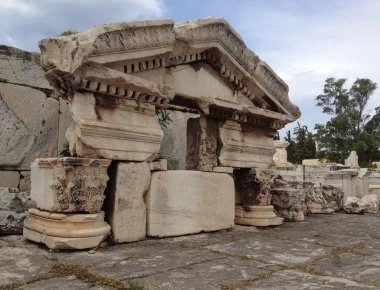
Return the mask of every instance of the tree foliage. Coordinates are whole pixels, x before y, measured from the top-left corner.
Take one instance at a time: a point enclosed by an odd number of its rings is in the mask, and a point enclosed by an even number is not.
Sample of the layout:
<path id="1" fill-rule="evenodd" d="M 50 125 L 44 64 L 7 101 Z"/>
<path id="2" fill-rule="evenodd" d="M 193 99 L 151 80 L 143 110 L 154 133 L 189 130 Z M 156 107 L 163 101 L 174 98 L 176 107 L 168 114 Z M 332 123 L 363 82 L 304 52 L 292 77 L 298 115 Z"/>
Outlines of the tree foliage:
<path id="1" fill-rule="evenodd" d="M 297 127 L 293 128 L 293 133 L 292 135 L 289 129 L 286 134 L 285 140 L 289 142 L 289 146 L 287 147 L 287 151 L 288 161 L 292 163 L 301 164 L 303 159 L 312 159 L 316 157 L 315 141 L 312 132 L 309 132 L 308 127 L 297 122 Z"/>
<path id="2" fill-rule="evenodd" d="M 346 79 L 327 78 L 325 82 L 323 94 L 316 96 L 317 106 L 321 107 L 323 112 L 331 116 L 331 119 L 325 124 L 316 124 L 315 128 L 317 132 L 315 137 L 321 146 L 320 157 L 326 157 L 329 161 L 343 163 L 351 150 L 356 150 L 359 158 L 359 164 L 362 166 L 368 166 L 370 162 L 379 158 L 380 136 L 379 128 L 380 124 L 380 108 L 376 108 L 376 114 L 372 116 L 368 114 L 367 109 L 368 101 L 377 88 L 377 84 L 368 79 L 358 79 L 354 82 L 349 90 L 345 89 Z"/>

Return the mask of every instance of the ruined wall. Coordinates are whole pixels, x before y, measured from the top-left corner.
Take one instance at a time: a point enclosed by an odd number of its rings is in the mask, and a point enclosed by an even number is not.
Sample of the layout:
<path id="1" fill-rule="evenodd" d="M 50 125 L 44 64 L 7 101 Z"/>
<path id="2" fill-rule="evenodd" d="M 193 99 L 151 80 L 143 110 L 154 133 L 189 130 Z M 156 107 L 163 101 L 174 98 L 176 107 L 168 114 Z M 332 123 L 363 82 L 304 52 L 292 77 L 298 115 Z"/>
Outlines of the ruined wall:
<path id="1" fill-rule="evenodd" d="M 71 117 L 68 108 L 67 102 L 56 95 L 46 79 L 40 64 L 40 54 L 23 51 L 16 48 L 0 45 L 0 187 L 18 188 L 21 192 L 30 190 L 30 165 L 36 158 L 57 156 L 62 149 L 64 141 L 64 136 Z"/>

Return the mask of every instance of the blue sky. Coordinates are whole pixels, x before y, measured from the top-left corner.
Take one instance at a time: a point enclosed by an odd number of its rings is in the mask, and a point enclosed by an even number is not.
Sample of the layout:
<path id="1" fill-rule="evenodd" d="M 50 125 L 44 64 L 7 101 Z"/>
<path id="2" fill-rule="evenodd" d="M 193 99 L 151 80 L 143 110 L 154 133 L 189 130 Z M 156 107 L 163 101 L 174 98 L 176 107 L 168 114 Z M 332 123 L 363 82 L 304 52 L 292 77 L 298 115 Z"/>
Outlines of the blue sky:
<path id="1" fill-rule="evenodd" d="M 368 77 L 380 85 L 380 36 L 380 1 L 376 0 L 238 0 L 231 1 L 220 0 L 105 0 L 0 0 L 0 43 L 17 47 L 26 50 L 39 51 L 37 41 L 45 37 L 57 35 L 68 28 L 74 28 L 81 32 L 99 24 L 140 19 L 171 18 L 176 22 L 212 16 L 224 17 L 243 38 L 248 47 L 268 63 L 290 86 L 290 99 L 299 106 L 303 114 L 299 122 L 313 130 L 315 123 L 324 123 L 328 118 L 322 114 L 320 108 L 315 107 L 315 97 L 322 92 L 324 81 L 327 77 L 348 78 L 348 86 L 358 77 Z M 380 89 L 372 97 L 367 111 L 371 113 L 376 106 L 380 106 Z M 289 124 L 280 134 L 285 135 L 285 130 L 293 128 L 296 124 Z"/>

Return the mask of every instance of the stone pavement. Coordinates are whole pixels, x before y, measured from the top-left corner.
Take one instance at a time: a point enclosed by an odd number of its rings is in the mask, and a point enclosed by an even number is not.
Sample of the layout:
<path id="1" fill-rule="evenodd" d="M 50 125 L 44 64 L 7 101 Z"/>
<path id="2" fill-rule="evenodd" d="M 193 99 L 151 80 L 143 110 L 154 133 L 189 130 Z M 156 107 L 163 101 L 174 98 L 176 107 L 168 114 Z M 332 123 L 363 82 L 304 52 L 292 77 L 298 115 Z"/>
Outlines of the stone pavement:
<path id="1" fill-rule="evenodd" d="M 287 223 L 279 227 L 262 229 L 251 227 L 235 226 L 234 230 L 171 238 L 146 240 L 141 242 L 103 247 L 95 250 L 71 252 L 49 252 L 46 248 L 24 240 L 22 236 L 6 236 L 0 238 L 0 289 L 111 289 L 115 288 L 128 289 L 294 289 L 380 289 L 380 215 L 348 215 L 339 213 L 331 215 L 313 215 L 306 217 L 305 222 Z"/>

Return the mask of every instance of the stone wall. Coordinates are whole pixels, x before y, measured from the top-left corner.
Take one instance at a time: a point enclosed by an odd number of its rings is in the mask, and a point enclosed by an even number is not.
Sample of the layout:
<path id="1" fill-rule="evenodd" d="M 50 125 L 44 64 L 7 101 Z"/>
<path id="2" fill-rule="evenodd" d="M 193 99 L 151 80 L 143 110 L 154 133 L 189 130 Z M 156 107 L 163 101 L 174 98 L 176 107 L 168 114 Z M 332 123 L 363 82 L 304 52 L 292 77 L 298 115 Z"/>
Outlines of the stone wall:
<path id="1" fill-rule="evenodd" d="M 0 146 L 0 187 L 18 188 L 21 192 L 30 190 L 30 165 L 36 158 L 58 156 L 63 147 L 65 133 L 71 118 L 67 102 L 54 93 L 53 89 L 45 78 L 41 67 L 39 54 L 24 51 L 11 47 L 0 45 Z"/>
<path id="2" fill-rule="evenodd" d="M 283 179 L 288 181 L 309 182 L 326 185 L 330 185 L 341 188 L 345 194 L 345 196 L 354 196 L 361 197 L 370 193 L 377 193 L 380 188 L 380 174 L 377 172 L 367 168 L 353 169 L 342 169 L 338 170 L 334 165 L 321 165 L 313 166 L 302 165 L 276 168 L 277 173 L 282 176 Z"/>

